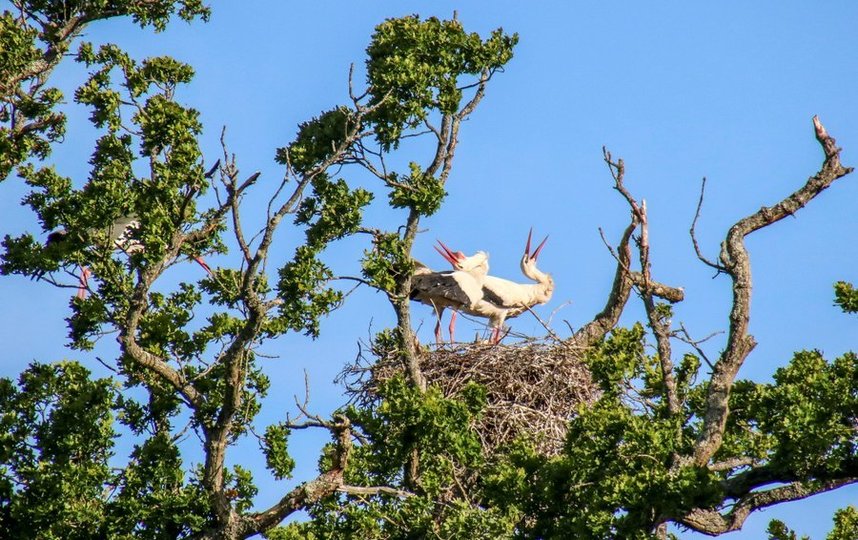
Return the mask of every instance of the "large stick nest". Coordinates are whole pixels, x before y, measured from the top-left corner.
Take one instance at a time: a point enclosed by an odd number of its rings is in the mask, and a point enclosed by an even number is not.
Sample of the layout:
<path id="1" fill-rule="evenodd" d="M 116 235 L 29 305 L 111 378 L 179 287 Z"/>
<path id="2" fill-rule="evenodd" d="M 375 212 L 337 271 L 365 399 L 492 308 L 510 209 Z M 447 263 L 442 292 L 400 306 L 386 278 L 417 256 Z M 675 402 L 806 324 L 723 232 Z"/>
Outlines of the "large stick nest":
<path id="1" fill-rule="evenodd" d="M 530 340 L 508 345 L 469 344 L 422 350 L 420 354 L 420 367 L 429 385 L 438 386 L 446 397 L 457 397 L 468 383 L 473 382 L 482 385 L 487 391 L 487 405 L 473 427 L 479 434 L 486 452 L 491 453 L 499 446 L 521 436 L 530 439 L 541 453 L 555 456 L 561 449 L 566 435 L 567 423 L 580 405 L 592 403 L 598 396 L 598 390 L 591 379 L 589 371 L 581 360 L 581 351 L 571 349 L 567 344 L 554 340 Z M 401 363 L 396 357 L 382 357 L 372 365 L 360 357 L 355 365 L 347 369 L 344 378 L 350 380 L 348 387 L 354 399 L 365 405 L 377 400 L 378 385 L 403 371 Z"/>

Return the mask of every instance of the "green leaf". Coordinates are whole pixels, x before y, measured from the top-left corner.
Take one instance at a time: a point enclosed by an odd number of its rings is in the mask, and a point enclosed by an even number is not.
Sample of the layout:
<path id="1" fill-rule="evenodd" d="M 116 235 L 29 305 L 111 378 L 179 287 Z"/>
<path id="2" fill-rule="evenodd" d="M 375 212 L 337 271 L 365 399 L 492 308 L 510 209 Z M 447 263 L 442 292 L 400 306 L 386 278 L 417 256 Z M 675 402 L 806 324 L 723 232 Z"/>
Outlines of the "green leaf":
<path id="1" fill-rule="evenodd" d="M 412 162 L 409 164 L 410 172 L 409 176 L 399 176 L 392 172 L 387 182 L 392 188 L 389 194 L 390 205 L 395 208 L 409 208 L 424 216 L 430 216 L 439 210 L 447 193 L 442 182 L 433 176 L 423 172 L 417 163 Z"/>

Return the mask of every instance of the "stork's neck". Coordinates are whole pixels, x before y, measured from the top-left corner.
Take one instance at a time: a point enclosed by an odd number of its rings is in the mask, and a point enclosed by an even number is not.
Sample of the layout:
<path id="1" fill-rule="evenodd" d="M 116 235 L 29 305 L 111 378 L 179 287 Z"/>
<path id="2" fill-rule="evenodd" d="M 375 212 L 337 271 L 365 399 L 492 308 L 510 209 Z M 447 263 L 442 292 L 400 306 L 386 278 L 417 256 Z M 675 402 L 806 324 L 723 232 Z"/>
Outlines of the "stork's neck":
<path id="1" fill-rule="evenodd" d="M 536 267 L 535 263 L 528 264 L 523 261 L 521 265 L 521 269 L 524 275 L 530 279 L 536 282 L 531 289 L 532 298 L 534 302 L 540 304 L 548 302 L 553 294 L 554 286 L 554 281 L 550 274 L 542 272 Z"/>
<path id="2" fill-rule="evenodd" d="M 480 281 L 481 284 L 485 277 L 488 273 L 489 269 L 488 261 L 486 260 L 476 266 L 466 271 Z"/>

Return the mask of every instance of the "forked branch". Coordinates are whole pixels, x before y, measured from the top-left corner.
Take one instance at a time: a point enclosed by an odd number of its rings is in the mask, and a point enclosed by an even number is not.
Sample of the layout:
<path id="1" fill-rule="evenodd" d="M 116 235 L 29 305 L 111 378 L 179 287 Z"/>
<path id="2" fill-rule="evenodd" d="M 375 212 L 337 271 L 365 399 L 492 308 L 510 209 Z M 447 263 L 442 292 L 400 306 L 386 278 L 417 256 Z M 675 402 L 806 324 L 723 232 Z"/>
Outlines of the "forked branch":
<path id="1" fill-rule="evenodd" d="M 624 184 L 625 169 L 623 159 L 614 161 L 610 152 L 603 146 L 603 157 L 614 181 L 614 187 L 623 197 L 631 209 L 631 222 L 625 231 L 616 251 L 609 246 L 610 251 L 617 261 L 617 268 L 612 289 L 605 307 L 591 322 L 585 325 L 573 335 L 570 341 L 573 346 L 588 347 L 604 337 L 618 322 L 633 287 L 637 288 L 644 302 L 651 328 L 656 338 L 666 391 L 665 398 L 671 413 L 679 412 L 679 403 L 676 393 L 670 347 L 670 323 L 657 308 L 655 298 L 661 298 L 673 303 L 684 300 L 684 291 L 658 282 L 652 278 L 649 245 L 648 220 L 645 201 L 638 202 Z M 631 270 L 631 243 L 633 233 L 639 227 L 640 235 L 635 240 L 638 248 L 641 271 Z"/>
<path id="2" fill-rule="evenodd" d="M 695 509 L 678 521 L 683 525 L 705 534 L 715 536 L 740 529 L 752 512 L 782 503 L 799 500 L 857 482 L 858 478 L 851 477 L 836 480 L 822 481 L 795 482 L 767 490 L 753 492 L 737 500 L 728 513 L 722 514 L 715 510 L 701 509 Z"/>
<path id="3" fill-rule="evenodd" d="M 334 415 L 334 422 L 326 422 L 325 427 L 329 428 L 336 439 L 332 467 L 313 480 L 299 485 L 267 510 L 244 517 L 243 521 L 244 537 L 266 530 L 276 525 L 291 514 L 299 510 L 307 508 L 318 501 L 339 491 L 349 492 L 360 488 L 344 485 L 343 476 L 352 448 L 352 428 L 349 419 L 342 415 Z M 378 493 L 385 493 L 398 496 L 403 496 L 396 490 L 389 490 L 397 493 L 387 493 L 388 488 L 376 487 L 378 488 L 362 488 L 368 490 L 376 489 Z"/>
<path id="4" fill-rule="evenodd" d="M 598 342 L 616 326 L 629 298 L 633 284 L 629 267 L 631 256 L 630 242 L 633 233 L 639 223 L 635 214 L 632 212 L 631 221 L 624 231 L 616 251 L 617 264 L 612 287 L 604 308 L 591 321 L 584 325 L 568 339 L 569 345 L 573 347 L 587 348 Z"/>

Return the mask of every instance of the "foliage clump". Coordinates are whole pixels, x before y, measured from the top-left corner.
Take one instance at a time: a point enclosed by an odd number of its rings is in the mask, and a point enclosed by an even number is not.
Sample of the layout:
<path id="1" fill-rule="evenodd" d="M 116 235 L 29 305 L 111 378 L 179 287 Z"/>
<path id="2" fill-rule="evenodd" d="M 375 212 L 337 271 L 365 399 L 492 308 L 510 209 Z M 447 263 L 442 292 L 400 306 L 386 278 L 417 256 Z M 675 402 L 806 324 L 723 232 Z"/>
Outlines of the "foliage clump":
<path id="1" fill-rule="evenodd" d="M 847 313 L 854 313 L 858 312 L 858 292 L 851 283 L 840 281 L 835 284 L 835 303 L 840 306 L 843 311 Z"/>
<path id="2" fill-rule="evenodd" d="M 397 233 L 379 233 L 374 236 L 372 249 L 365 251 L 362 261 L 362 273 L 369 283 L 379 290 L 392 294 L 399 283 L 413 272 L 414 262 L 408 252 L 407 246 Z"/>
<path id="3" fill-rule="evenodd" d="M 425 216 L 430 216 L 438 211 L 447 193 L 442 182 L 433 176 L 425 173 L 415 162 L 409 163 L 410 175 L 399 175 L 392 173 L 389 178 L 388 183 L 392 188 L 389 194 L 390 205 L 395 208 L 409 208 Z"/>
<path id="4" fill-rule="evenodd" d="M 344 144 L 348 137 L 348 133 L 355 128 L 356 121 L 348 109 L 344 107 L 337 107 L 301 124 L 295 140 L 287 146 L 278 149 L 275 158 L 278 163 L 290 165 L 297 173 L 306 173 L 328 160 L 336 156 L 338 147 Z"/>
<path id="5" fill-rule="evenodd" d="M 397 147 L 403 130 L 420 125 L 432 111 L 448 114 L 457 113 L 464 89 L 458 87 L 462 75 L 475 75 L 500 69 L 512 58 L 512 50 L 518 40 L 517 34 L 508 35 L 498 28 L 485 41 L 476 33 L 467 33 L 457 20 L 440 20 L 433 17 L 423 20 L 416 16 L 388 20 L 378 26 L 371 45 L 367 49 L 367 78 L 372 91 L 370 105 L 377 107 L 369 120 L 374 124 L 378 141 L 386 148 Z"/>

